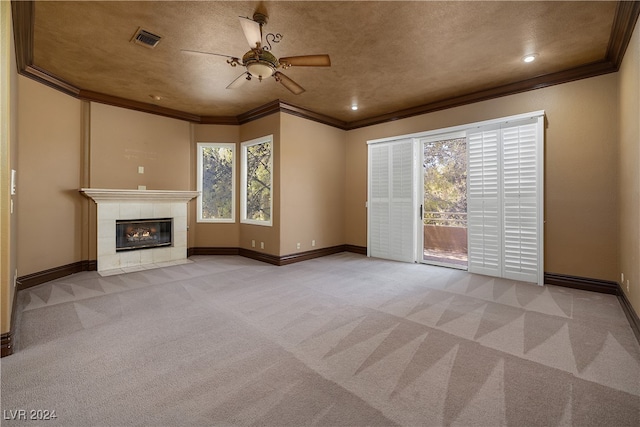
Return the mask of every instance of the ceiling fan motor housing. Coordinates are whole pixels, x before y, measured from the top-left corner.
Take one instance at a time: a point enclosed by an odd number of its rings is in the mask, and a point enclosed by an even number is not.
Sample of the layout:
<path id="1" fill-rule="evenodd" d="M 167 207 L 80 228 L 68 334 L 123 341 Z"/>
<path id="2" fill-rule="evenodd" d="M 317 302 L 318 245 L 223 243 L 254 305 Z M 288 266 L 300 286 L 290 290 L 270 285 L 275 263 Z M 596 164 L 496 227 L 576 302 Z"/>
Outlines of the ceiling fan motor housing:
<path id="1" fill-rule="evenodd" d="M 246 67 L 251 76 L 258 78 L 260 80 L 272 76 L 276 70 L 279 64 L 278 60 L 274 55 L 269 52 L 264 50 L 260 51 L 251 50 L 246 53 L 241 60 Z"/>
<path id="2" fill-rule="evenodd" d="M 258 23 L 262 26 L 266 25 L 268 21 L 268 19 L 267 15 L 264 14 L 259 12 L 255 12 L 253 15 L 253 20 Z"/>

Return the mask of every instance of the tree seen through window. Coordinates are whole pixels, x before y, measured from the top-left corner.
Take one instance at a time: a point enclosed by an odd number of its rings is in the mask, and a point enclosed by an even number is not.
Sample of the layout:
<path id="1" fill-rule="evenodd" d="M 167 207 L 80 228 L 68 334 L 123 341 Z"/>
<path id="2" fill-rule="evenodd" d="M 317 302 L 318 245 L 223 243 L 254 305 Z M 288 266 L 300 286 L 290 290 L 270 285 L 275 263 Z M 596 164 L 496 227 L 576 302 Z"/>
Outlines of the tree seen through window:
<path id="1" fill-rule="evenodd" d="M 248 145 L 246 148 L 246 219 L 267 222 L 271 220 L 271 204 L 272 168 L 271 166 L 272 146 L 271 142 L 263 142 L 258 144 Z"/>
<path id="2" fill-rule="evenodd" d="M 230 147 L 217 144 L 212 144 L 201 147 L 201 167 L 202 175 L 201 219 L 206 220 L 233 220 L 233 206 L 234 202 L 233 191 L 233 174 L 234 150 Z"/>

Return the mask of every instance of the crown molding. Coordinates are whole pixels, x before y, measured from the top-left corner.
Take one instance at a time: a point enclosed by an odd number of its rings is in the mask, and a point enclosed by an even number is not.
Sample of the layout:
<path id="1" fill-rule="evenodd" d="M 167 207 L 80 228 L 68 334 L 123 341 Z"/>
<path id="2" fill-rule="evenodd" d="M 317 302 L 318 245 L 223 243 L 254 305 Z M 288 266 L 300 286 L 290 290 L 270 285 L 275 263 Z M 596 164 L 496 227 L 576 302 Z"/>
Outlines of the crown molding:
<path id="1" fill-rule="evenodd" d="M 345 130 L 348 129 L 348 123 L 323 114 L 279 100 L 275 100 L 237 116 L 238 124 L 244 124 L 275 113 L 285 113 L 300 117 Z"/>
<path id="2" fill-rule="evenodd" d="M 460 96 L 445 99 L 356 121 L 346 122 L 299 106 L 276 100 L 236 116 L 201 116 L 160 106 L 78 88 L 33 64 L 33 36 L 35 21 L 35 2 L 31 0 L 11 0 L 18 73 L 77 98 L 201 124 L 238 125 L 250 122 L 274 113 L 285 113 L 321 123 L 344 130 L 351 130 L 406 118 L 533 90 L 618 71 L 640 14 L 640 1 L 618 1 L 606 54 L 603 60 L 571 69 L 539 76 L 529 79 Z"/>
<path id="3" fill-rule="evenodd" d="M 59 90 L 71 96 L 78 97 L 81 90 L 71 84 L 39 67 L 32 65 L 27 65 L 22 74 L 25 75 L 55 89 Z"/>
<path id="4" fill-rule="evenodd" d="M 253 121 L 274 113 L 280 112 L 280 100 L 275 100 L 248 111 L 237 116 L 238 124 L 244 124 Z"/>
<path id="5" fill-rule="evenodd" d="M 81 89 L 77 97 L 82 100 L 91 101 L 138 111 L 159 115 L 191 122 L 200 123 L 200 116 L 152 104 L 137 101 L 101 93 L 88 90 Z"/>
<path id="6" fill-rule="evenodd" d="M 24 70 L 33 63 L 33 38 L 35 22 L 35 3 L 32 1 L 18 1 L 12 0 L 11 4 L 13 28 L 16 54 L 16 60 L 18 71 Z"/>
<path id="7" fill-rule="evenodd" d="M 238 117 L 234 116 L 201 116 L 199 122 L 201 124 L 229 125 L 239 125 Z"/>
<path id="8" fill-rule="evenodd" d="M 606 55 L 606 59 L 613 63 L 617 72 L 621 64 L 628 45 L 632 36 L 636 24 L 640 15 L 640 1 L 619 1 L 617 5 Z"/>
<path id="9" fill-rule="evenodd" d="M 345 130 L 349 130 L 349 123 L 323 114 L 314 112 L 305 108 L 284 102 L 280 102 L 280 111 L 289 114 L 300 117 Z"/>
<path id="10" fill-rule="evenodd" d="M 610 62 L 602 61 L 554 73 L 542 75 L 529 79 L 473 93 L 446 99 L 422 105 L 348 123 L 348 129 L 355 129 L 411 117 L 488 100 L 564 83 L 617 71 L 614 65 Z"/>

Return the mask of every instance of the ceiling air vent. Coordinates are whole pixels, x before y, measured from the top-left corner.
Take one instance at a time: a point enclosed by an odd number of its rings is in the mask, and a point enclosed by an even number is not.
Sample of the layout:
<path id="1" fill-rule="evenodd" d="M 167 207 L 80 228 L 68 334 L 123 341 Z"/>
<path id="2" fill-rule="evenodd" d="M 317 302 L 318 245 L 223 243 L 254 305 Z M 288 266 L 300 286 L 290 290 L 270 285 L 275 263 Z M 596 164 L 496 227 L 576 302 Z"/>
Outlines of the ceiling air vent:
<path id="1" fill-rule="evenodd" d="M 157 46 L 160 41 L 162 37 L 158 35 L 152 33 L 141 28 L 139 28 L 136 32 L 134 36 L 131 41 L 142 46 L 153 49 Z"/>

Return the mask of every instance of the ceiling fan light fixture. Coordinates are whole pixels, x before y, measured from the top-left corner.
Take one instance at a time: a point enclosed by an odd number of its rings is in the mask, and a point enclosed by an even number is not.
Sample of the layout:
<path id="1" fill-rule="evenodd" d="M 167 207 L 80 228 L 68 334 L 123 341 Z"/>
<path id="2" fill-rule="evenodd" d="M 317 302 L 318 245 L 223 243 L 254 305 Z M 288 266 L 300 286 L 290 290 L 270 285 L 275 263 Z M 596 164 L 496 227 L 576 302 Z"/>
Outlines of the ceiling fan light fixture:
<path id="1" fill-rule="evenodd" d="M 266 25 L 268 18 L 264 13 L 255 12 L 252 19 L 245 17 L 238 17 L 244 34 L 251 49 L 245 53 L 241 59 L 233 56 L 196 50 L 180 49 L 184 52 L 221 56 L 227 58 L 227 63 L 233 67 L 241 66 L 247 70 L 227 86 L 227 89 L 235 89 L 254 77 L 261 81 L 265 78 L 272 77 L 295 95 L 299 95 L 305 92 L 304 88 L 278 70 L 279 68 L 286 69 L 291 66 L 327 67 L 331 65 L 329 55 L 325 54 L 308 55 L 276 58 L 271 52 L 272 43 L 279 43 L 283 36 L 279 33 L 268 33 L 265 37 L 266 46 L 262 46 L 262 27 Z"/>
<path id="2" fill-rule="evenodd" d="M 247 70 L 252 76 L 257 78 L 261 80 L 261 79 L 266 78 L 272 76 L 275 70 L 271 65 L 265 62 L 260 61 L 256 61 L 249 64 L 247 64 Z"/>
<path id="3" fill-rule="evenodd" d="M 277 68 L 278 64 L 277 58 L 272 54 L 266 50 L 258 51 L 250 50 L 243 57 L 243 63 L 250 75 L 259 79 L 267 78 L 272 76 Z"/>

